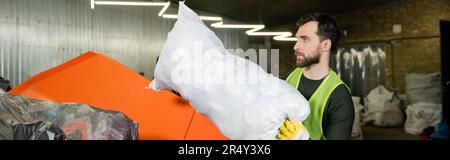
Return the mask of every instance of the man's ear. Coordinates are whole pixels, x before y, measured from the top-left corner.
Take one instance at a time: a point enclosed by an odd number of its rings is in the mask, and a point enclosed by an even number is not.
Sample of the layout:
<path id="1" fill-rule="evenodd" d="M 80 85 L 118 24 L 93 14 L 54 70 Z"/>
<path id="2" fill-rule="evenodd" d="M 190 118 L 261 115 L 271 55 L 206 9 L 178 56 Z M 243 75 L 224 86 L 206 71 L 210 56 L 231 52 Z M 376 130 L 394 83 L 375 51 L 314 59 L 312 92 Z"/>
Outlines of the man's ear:
<path id="1" fill-rule="evenodd" d="M 321 42 L 321 46 L 322 50 L 331 50 L 332 43 L 330 39 L 327 39 Z"/>

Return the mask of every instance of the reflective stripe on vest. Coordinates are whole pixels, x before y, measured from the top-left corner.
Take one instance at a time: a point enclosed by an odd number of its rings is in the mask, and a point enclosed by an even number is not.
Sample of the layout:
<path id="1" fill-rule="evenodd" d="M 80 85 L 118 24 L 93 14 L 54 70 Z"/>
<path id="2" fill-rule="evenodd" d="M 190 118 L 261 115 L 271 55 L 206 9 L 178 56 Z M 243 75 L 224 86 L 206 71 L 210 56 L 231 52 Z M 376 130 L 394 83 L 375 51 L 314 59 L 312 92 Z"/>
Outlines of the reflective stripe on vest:
<path id="1" fill-rule="evenodd" d="M 332 69 L 330 72 L 326 78 L 322 82 L 310 98 L 309 100 L 310 106 L 310 114 L 307 119 L 302 123 L 308 131 L 312 140 L 326 140 L 325 136 L 322 129 L 322 122 L 324 110 L 328 100 L 331 94 L 339 85 L 344 84 L 350 92 L 350 89 L 345 84 Z M 287 82 L 297 89 L 299 88 L 300 80 L 305 68 L 296 68 L 288 77 L 286 80 Z"/>

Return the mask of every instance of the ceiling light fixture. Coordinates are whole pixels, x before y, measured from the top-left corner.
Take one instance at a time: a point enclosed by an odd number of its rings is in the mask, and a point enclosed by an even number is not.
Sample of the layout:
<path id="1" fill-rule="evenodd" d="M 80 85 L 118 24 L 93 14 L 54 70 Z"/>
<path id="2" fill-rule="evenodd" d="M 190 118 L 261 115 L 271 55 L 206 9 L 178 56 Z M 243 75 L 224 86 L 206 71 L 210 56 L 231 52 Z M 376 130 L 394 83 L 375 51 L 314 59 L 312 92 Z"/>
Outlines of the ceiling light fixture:
<path id="1" fill-rule="evenodd" d="M 260 30 L 264 29 L 266 25 L 256 24 L 258 25 L 240 24 L 223 24 L 223 17 L 207 16 L 200 16 L 200 19 L 207 21 L 220 21 L 215 23 L 210 26 L 217 28 L 223 28 L 246 29 L 251 29 L 245 32 L 248 36 L 274 36 L 273 40 L 282 41 L 297 41 L 297 38 L 293 37 L 291 32 L 257 32 Z M 110 1 L 101 1 L 91 0 L 91 8 L 95 10 L 95 5 L 115 5 L 138 6 L 159 6 L 163 7 L 159 12 L 158 16 L 162 16 L 162 18 L 175 19 L 179 16 L 172 14 L 164 14 L 170 5 L 170 1 L 168 2 L 132 2 Z"/>
<path id="2" fill-rule="evenodd" d="M 246 34 L 250 36 L 274 36 L 274 40 L 281 41 L 297 41 L 297 38 L 293 37 L 289 37 L 293 35 L 292 34 L 291 32 L 256 32 L 265 28 L 265 25 L 258 25 L 238 24 L 223 24 L 223 21 L 220 22 L 214 23 L 210 26 L 217 28 L 226 28 L 245 29 L 251 29 L 247 31 L 246 30 Z"/>
<path id="3" fill-rule="evenodd" d="M 199 16 L 201 20 L 208 21 L 222 21 L 222 17 L 208 16 Z M 178 17 L 178 15 L 170 14 L 163 14 L 162 18 L 163 17 L 164 18 L 173 19 L 177 19 Z"/>

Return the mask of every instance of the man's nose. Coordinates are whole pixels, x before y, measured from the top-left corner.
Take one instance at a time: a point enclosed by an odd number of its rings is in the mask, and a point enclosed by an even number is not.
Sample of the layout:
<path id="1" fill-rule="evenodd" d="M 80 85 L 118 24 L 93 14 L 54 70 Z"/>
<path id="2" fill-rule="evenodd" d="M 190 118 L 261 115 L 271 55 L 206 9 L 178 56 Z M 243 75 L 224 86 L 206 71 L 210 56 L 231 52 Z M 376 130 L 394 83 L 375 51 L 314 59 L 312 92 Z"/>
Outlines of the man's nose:
<path id="1" fill-rule="evenodd" d="M 294 46 L 293 50 L 300 50 L 300 45 L 297 41 L 296 44 Z"/>

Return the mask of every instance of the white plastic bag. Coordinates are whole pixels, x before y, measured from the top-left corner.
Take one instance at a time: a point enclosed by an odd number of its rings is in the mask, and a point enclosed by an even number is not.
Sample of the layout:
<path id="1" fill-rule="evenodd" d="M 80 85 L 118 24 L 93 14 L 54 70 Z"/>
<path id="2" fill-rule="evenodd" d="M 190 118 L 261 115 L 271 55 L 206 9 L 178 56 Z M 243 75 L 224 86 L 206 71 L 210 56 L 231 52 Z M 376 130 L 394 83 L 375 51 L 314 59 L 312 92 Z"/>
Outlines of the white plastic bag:
<path id="1" fill-rule="evenodd" d="M 441 77 L 440 73 L 424 74 L 419 74 L 413 73 L 406 76 L 405 77 L 406 88 L 406 92 L 409 102 L 409 104 L 414 104 L 420 102 L 425 102 L 430 103 L 441 104 L 442 102 L 442 92 Z"/>
<path id="2" fill-rule="evenodd" d="M 419 102 L 421 103 L 416 103 L 408 106 L 406 110 L 407 118 L 404 126 L 405 130 L 405 132 L 410 134 L 417 135 L 422 133 L 424 129 L 428 127 L 437 125 L 441 121 L 442 117 L 442 105 L 440 104 L 429 103 Z"/>
<path id="3" fill-rule="evenodd" d="M 279 128 L 286 118 L 299 123 L 306 119 L 309 114 L 309 103 L 297 90 L 285 82 L 267 73 L 255 63 L 228 53 L 222 43 L 217 37 L 200 19 L 198 15 L 180 2 L 177 22 L 168 36 L 155 70 L 155 79 L 149 86 L 155 90 L 165 89 L 178 91 L 182 97 L 190 101 L 196 111 L 205 115 L 217 126 L 224 135 L 231 139 L 275 139 Z M 307 131 L 303 131 L 299 139 L 309 139 Z"/>
<path id="4" fill-rule="evenodd" d="M 383 86 L 381 85 L 374 89 L 367 95 L 365 103 L 367 107 L 367 111 L 365 113 L 364 118 L 364 122 L 367 123 L 373 122 L 373 125 L 383 127 L 389 127 L 400 126 L 403 124 L 404 116 L 402 110 L 401 112 L 400 99 L 396 96 L 394 96 L 394 93 L 388 90 Z"/>
<path id="5" fill-rule="evenodd" d="M 352 139 L 357 140 L 362 140 L 363 138 L 363 136 L 361 126 L 361 112 L 363 109 L 363 105 L 360 104 L 360 97 L 352 97 L 353 101 L 355 114 L 353 126 L 352 131 L 352 136 L 351 134 Z"/>

